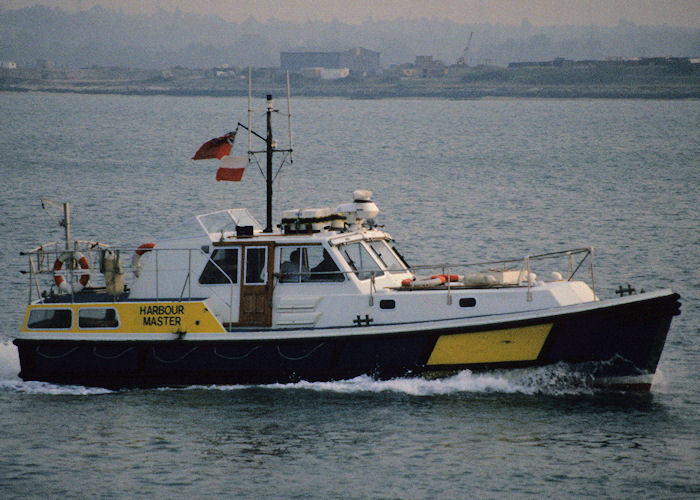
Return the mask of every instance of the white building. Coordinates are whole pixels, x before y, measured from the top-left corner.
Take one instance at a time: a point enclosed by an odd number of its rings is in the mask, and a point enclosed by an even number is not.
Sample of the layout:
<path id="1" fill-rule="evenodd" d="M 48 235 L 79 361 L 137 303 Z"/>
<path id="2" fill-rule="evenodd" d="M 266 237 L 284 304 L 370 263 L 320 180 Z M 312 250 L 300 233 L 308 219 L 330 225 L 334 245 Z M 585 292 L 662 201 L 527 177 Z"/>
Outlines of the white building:
<path id="1" fill-rule="evenodd" d="M 349 68 L 332 68 L 315 67 L 311 68 L 302 68 L 300 72 L 305 78 L 319 78 L 325 80 L 335 80 L 344 78 L 349 76 L 350 72 Z"/>

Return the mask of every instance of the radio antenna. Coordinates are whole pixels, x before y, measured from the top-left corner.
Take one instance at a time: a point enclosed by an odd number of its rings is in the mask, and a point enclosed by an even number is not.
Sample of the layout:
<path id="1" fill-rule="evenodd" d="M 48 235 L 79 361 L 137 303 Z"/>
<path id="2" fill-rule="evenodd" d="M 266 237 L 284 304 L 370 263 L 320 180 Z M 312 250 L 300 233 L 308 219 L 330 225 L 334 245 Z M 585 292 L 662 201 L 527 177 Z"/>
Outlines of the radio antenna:
<path id="1" fill-rule="evenodd" d="M 286 74 L 287 93 L 288 113 L 288 125 L 290 157 L 290 163 L 293 163 L 293 152 L 292 131 L 291 108 L 290 89 L 290 85 L 289 72 L 287 69 Z"/>
<path id="2" fill-rule="evenodd" d="M 252 114 L 253 112 L 251 102 L 251 68 L 249 65 L 248 70 L 248 128 L 247 126 L 248 134 L 248 151 L 249 159 L 252 152 L 252 145 L 251 126 Z"/>

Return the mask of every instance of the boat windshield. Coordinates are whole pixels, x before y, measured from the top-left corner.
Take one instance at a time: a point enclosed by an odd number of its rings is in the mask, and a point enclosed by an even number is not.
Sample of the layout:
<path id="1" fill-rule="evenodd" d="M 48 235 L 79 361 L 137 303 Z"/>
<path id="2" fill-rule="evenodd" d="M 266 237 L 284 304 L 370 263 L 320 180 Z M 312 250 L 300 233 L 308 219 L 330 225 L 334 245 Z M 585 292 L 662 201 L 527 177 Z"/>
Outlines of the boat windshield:
<path id="1" fill-rule="evenodd" d="M 350 266 L 357 277 L 361 280 L 369 279 L 373 276 L 377 277 L 385 274 L 378 263 L 369 251 L 365 247 L 360 241 L 352 243 L 338 245 L 338 250 Z"/>
<path id="2" fill-rule="evenodd" d="M 366 242 L 379 260 L 389 272 L 402 272 L 406 270 L 406 267 L 400 258 L 388 244 L 385 240 L 375 240 Z"/>
<path id="3" fill-rule="evenodd" d="M 210 213 L 197 216 L 197 220 L 207 233 L 212 233 L 230 231 L 234 231 L 237 226 L 253 226 L 254 231 L 261 230 L 261 226 L 250 213 L 247 209 L 241 208 L 237 209 L 229 209 Z"/>

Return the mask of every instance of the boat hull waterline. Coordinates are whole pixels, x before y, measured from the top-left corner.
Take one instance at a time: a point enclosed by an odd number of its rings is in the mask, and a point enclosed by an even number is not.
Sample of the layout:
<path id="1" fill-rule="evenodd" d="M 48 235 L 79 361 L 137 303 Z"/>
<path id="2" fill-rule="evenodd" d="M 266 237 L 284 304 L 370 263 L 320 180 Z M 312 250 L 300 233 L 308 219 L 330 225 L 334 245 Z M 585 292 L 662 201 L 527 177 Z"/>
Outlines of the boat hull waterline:
<path id="1" fill-rule="evenodd" d="M 545 366 L 559 363 L 584 364 L 590 371 L 593 383 L 616 389 L 649 390 L 673 316 L 679 315 L 679 295 L 667 290 L 554 309 L 488 317 L 390 325 L 358 325 L 354 328 L 336 329 L 283 330 L 248 328 L 209 334 L 182 331 L 181 325 L 174 325 L 169 335 L 154 335 L 121 333 L 102 338 L 95 336 L 72 340 L 63 335 L 59 337 L 25 335 L 14 340 L 19 352 L 22 380 L 101 387 L 112 389 L 226 384 L 235 385 L 329 381 L 349 379 L 362 375 L 382 379 L 437 374 L 467 369 L 478 371 Z"/>

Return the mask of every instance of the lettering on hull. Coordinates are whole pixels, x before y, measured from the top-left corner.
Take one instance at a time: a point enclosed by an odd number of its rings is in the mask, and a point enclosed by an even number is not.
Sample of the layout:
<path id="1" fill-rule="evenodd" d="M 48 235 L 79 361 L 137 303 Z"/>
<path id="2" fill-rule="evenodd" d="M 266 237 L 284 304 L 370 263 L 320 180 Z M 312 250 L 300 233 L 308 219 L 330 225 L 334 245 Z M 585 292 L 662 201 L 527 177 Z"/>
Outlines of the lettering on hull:
<path id="1" fill-rule="evenodd" d="M 141 325 L 145 326 L 181 326 L 184 313 L 184 305 L 146 305 L 139 308 L 139 315 L 142 319 Z"/>

